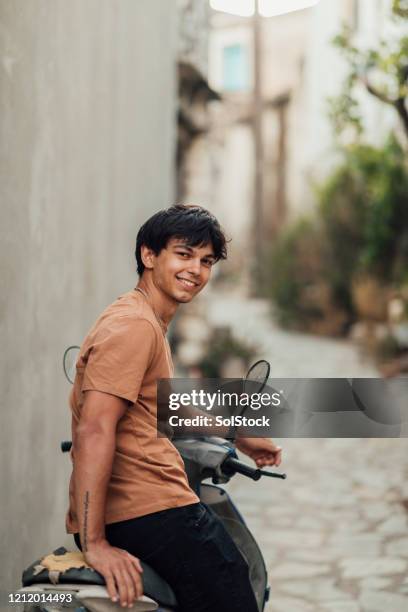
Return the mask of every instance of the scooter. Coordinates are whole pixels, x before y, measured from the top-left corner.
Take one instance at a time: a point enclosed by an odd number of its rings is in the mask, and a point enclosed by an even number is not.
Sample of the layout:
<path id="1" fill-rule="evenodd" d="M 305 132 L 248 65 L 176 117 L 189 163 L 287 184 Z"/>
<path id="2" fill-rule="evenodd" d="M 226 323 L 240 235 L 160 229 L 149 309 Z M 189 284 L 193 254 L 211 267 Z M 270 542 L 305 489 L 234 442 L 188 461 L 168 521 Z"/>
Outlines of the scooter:
<path id="1" fill-rule="evenodd" d="M 262 612 L 269 597 L 269 589 L 265 564 L 261 551 L 239 511 L 225 489 L 218 485 L 227 483 L 238 473 L 257 482 L 263 476 L 286 479 L 286 474 L 278 473 L 252 467 L 240 461 L 237 456 L 234 445 L 231 441 L 213 437 L 204 437 L 199 439 L 178 439 L 173 441 L 182 456 L 191 488 L 196 492 L 202 502 L 206 504 L 216 513 L 249 565 L 250 580 L 258 605 L 258 609 Z M 19 603 L 24 604 L 24 612 L 54 612 L 58 610 L 71 608 L 78 612 L 113 612 L 120 609 L 120 604 L 110 601 L 103 576 L 91 568 L 81 567 L 71 567 L 55 575 L 38 560 L 25 570 L 22 577 L 23 587 L 17 593 L 20 597 Z M 147 564 L 142 561 L 144 595 L 133 604 L 132 608 L 127 608 L 132 612 L 178 612 L 177 600 L 170 586 Z M 242 383 L 250 382 L 252 391 L 255 383 L 259 393 L 266 383 L 269 373 L 269 364 L 262 360 L 253 365 Z M 66 549 L 62 547 L 54 551 L 54 558 L 64 560 L 68 555 Z M 72 445 L 71 441 L 63 441 L 61 445 L 62 452 L 69 452 Z M 67 367 L 64 359 L 64 370 L 67 375 Z M 212 483 L 207 482 L 210 478 Z"/>

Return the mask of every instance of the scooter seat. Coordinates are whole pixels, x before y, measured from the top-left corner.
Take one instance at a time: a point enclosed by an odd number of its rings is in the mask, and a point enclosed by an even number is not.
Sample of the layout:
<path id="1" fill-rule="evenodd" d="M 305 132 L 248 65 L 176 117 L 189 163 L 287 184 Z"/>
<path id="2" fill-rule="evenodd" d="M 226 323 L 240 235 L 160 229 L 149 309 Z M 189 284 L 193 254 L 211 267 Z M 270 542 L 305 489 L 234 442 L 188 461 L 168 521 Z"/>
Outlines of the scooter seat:
<path id="1" fill-rule="evenodd" d="M 67 584 L 55 586 L 48 583 L 37 583 L 37 584 L 19 589 L 18 593 L 22 595 L 24 599 L 35 602 L 38 596 L 47 598 L 52 597 L 65 595 L 66 604 L 62 603 L 58 604 L 58 609 L 63 608 L 69 608 L 81 611 L 86 610 L 90 612 L 116 612 L 121 608 L 120 603 L 115 603 L 111 601 L 108 593 L 106 587 L 95 585 Z M 147 596 L 143 595 L 134 602 L 127 612 L 159 612 L 158 607 L 158 603 Z M 57 609 L 57 607 L 52 606 L 52 611 Z M 160 611 L 164 612 L 164 608 L 160 607 Z M 47 605 L 46 610 L 50 609 Z M 36 610 L 40 608 L 35 607 Z"/>
<path id="2" fill-rule="evenodd" d="M 81 553 L 77 552 L 72 553 L 61 547 L 53 551 L 52 555 L 48 555 L 34 562 L 23 572 L 22 583 L 24 587 L 42 583 L 63 584 L 76 584 L 105 586 L 105 581 L 102 575 L 87 565 Z M 163 606 L 173 608 L 178 605 L 173 591 L 166 581 L 157 574 L 148 564 L 141 562 L 143 570 L 143 586 L 144 594 L 158 602 Z"/>

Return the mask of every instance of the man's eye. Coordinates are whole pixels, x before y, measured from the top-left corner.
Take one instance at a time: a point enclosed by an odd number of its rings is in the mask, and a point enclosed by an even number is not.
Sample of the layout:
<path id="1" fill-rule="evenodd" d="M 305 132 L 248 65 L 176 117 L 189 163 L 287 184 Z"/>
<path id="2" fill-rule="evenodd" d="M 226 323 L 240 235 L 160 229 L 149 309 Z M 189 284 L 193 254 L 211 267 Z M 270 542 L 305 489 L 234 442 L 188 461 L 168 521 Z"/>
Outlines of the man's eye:
<path id="1" fill-rule="evenodd" d="M 188 253 L 184 252 L 177 252 L 177 254 L 182 256 L 184 257 L 188 257 L 189 255 Z"/>
<path id="2" fill-rule="evenodd" d="M 203 264 L 208 267 L 211 267 L 213 264 L 214 263 L 213 260 L 203 260 Z"/>

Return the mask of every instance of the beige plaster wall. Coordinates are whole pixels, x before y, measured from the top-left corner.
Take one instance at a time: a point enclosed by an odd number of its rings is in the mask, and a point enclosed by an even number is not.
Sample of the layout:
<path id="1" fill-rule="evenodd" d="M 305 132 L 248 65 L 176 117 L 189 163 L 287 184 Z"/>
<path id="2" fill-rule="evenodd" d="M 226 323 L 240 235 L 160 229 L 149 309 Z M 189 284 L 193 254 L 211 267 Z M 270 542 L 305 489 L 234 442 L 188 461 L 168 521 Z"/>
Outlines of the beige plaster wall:
<path id="1" fill-rule="evenodd" d="M 96 316 L 108 302 L 133 286 L 135 276 L 132 255 L 135 234 L 140 223 L 156 210 L 173 202 L 173 159 L 175 132 L 175 85 L 176 3 L 172 0 L 0 0 L 0 167 L 1 211 L 0 244 L 1 421 L 0 434 L 1 510 L 0 589 L 17 588 L 22 568 L 36 558 L 65 542 L 64 525 L 70 459 L 59 452 L 59 440 L 70 437 L 67 398 L 69 387 L 62 373 L 62 353 L 67 344 L 79 342 Z"/>

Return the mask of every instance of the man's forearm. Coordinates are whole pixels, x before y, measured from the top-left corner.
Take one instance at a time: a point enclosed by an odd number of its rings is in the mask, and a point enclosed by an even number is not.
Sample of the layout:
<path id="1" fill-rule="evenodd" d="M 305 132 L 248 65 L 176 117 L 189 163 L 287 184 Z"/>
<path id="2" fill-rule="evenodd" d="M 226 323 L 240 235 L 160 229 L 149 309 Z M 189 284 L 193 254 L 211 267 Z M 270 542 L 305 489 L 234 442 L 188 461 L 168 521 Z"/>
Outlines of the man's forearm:
<path id="1" fill-rule="evenodd" d="M 89 431 L 78 431 L 75 437 L 74 456 L 74 482 L 76 511 L 78 519 L 81 543 L 84 553 L 88 550 L 89 545 L 105 539 L 105 509 L 107 489 L 111 475 L 115 448 L 115 434 L 97 430 Z"/>

